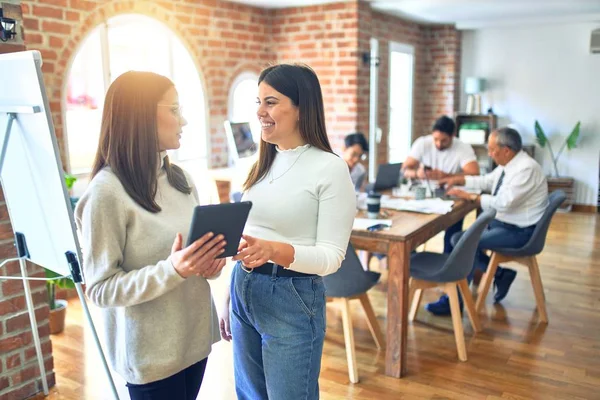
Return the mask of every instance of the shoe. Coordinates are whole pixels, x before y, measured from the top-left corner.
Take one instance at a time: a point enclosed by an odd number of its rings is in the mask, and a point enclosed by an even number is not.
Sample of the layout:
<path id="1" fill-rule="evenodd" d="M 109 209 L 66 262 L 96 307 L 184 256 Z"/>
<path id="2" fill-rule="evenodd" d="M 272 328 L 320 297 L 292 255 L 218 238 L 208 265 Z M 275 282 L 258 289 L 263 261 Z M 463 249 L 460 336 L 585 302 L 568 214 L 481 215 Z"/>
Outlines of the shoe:
<path id="1" fill-rule="evenodd" d="M 511 285 L 515 279 L 517 274 L 514 270 L 506 268 L 502 268 L 495 276 L 494 285 L 496 289 L 494 296 L 495 303 L 498 303 L 503 300 L 506 296 L 508 292 Z"/>
<path id="2" fill-rule="evenodd" d="M 444 294 L 440 298 L 437 302 L 428 303 L 425 307 L 425 309 L 434 315 L 439 316 L 450 316 L 451 312 L 449 300 L 448 296 Z M 462 298 L 459 293 L 459 303 L 461 314 L 463 310 L 463 303 Z"/>

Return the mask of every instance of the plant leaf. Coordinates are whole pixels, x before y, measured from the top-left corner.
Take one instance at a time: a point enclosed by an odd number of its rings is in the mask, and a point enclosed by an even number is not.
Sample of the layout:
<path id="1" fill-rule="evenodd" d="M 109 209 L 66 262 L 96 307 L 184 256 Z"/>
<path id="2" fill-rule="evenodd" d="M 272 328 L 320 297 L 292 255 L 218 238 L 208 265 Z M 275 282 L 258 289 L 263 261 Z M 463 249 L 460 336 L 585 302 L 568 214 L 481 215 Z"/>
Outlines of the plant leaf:
<path id="1" fill-rule="evenodd" d="M 567 145 L 567 148 L 570 150 L 577 147 L 577 144 L 580 132 L 580 121 L 578 121 L 570 135 L 568 137 L 566 141 Z"/>
<path id="2" fill-rule="evenodd" d="M 75 284 L 74 283 L 71 279 L 65 278 L 58 280 L 57 285 L 59 287 L 63 289 L 73 289 L 75 288 Z"/>
<path id="3" fill-rule="evenodd" d="M 62 277 L 62 275 L 48 269 L 45 269 L 45 274 L 46 278 L 58 278 Z"/>
<path id="4" fill-rule="evenodd" d="M 76 177 L 70 174 L 66 173 L 64 175 L 66 185 L 68 190 L 72 189 L 73 185 L 77 179 Z"/>
<path id="5" fill-rule="evenodd" d="M 534 127 L 535 131 L 536 139 L 538 143 L 542 148 L 545 147 L 545 146 L 548 141 L 548 140 L 541 126 L 537 120 L 536 119 Z"/>

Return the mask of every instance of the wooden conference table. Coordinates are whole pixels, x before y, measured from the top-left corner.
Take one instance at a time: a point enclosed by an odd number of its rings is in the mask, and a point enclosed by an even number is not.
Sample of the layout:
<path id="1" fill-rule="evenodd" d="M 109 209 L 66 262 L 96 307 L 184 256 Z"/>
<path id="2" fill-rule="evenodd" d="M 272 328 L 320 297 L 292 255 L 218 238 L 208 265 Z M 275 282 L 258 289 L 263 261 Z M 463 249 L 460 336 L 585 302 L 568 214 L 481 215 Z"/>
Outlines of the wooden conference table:
<path id="1" fill-rule="evenodd" d="M 371 232 L 364 230 L 352 230 L 351 242 L 356 249 L 386 254 L 388 259 L 387 318 L 387 325 L 385 369 L 386 375 L 399 378 L 407 374 L 407 334 L 409 299 L 409 277 L 410 253 L 419 246 L 465 217 L 470 212 L 476 209 L 475 203 L 456 199 L 452 211 L 444 215 L 432 214 L 423 214 L 403 211 L 385 210 L 389 215 L 385 219 L 393 219 L 392 227 L 381 231 Z"/>

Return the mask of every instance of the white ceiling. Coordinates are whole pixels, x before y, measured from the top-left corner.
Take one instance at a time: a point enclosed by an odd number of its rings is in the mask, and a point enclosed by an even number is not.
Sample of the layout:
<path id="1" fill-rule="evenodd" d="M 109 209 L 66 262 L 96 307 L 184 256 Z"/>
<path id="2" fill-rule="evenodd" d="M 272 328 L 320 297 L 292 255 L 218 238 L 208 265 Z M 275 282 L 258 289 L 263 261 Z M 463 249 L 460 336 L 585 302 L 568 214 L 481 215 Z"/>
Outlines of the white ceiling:
<path id="1" fill-rule="evenodd" d="M 373 9 L 390 14 L 425 23 L 437 24 L 444 23 L 455 24 L 458 29 L 476 29 L 486 27 L 517 25 L 544 24 L 578 22 L 600 22 L 600 0 L 366 0 L 371 3 Z M 265 8 L 283 8 L 336 2 L 341 0 L 227 0 Z"/>

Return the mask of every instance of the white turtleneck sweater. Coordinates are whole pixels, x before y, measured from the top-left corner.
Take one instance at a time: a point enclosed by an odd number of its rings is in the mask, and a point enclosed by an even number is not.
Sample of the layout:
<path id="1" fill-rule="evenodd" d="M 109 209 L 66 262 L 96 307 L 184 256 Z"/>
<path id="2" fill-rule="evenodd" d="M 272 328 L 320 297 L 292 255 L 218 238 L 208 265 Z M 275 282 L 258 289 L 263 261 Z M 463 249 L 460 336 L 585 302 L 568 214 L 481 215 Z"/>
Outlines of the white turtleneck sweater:
<path id="1" fill-rule="evenodd" d="M 307 145 L 290 150 L 277 150 L 277 155 L 271 168 L 265 177 L 246 192 L 243 197 L 243 201 L 251 201 L 253 205 L 245 229 L 245 234 L 261 239 L 291 244 L 295 251 L 294 261 L 288 268 L 298 272 L 323 276 L 336 272 L 345 256 L 356 210 L 356 197 L 347 165 L 344 160 L 335 155 Z"/>

